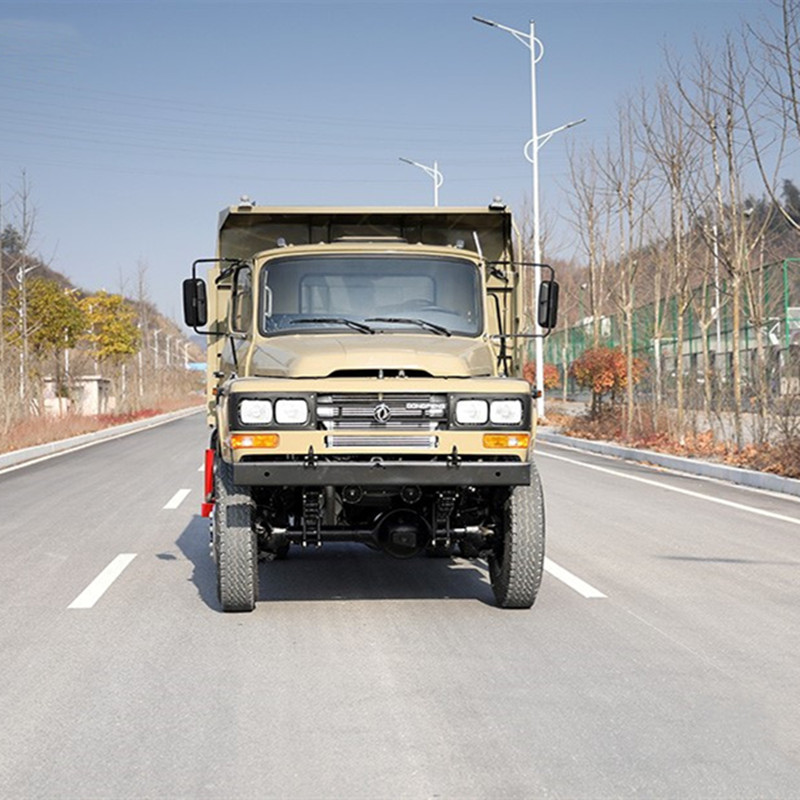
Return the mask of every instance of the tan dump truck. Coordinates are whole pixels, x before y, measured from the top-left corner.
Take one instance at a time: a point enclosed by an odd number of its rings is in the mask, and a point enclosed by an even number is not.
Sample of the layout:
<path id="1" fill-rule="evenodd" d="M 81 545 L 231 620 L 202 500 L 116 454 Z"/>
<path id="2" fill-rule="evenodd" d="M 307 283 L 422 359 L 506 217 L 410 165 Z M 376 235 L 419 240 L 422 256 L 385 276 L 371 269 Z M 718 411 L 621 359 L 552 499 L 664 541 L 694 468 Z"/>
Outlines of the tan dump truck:
<path id="1" fill-rule="evenodd" d="M 197 260 L 182 289 L 186 324 L 208 335 L 208 420 L 212 431 L 207 452 L 204 515 L 211 517 L 211 547 L 217 570 L 219 599 L 224 611 L 251 611 L 259 596 L 259 561 L 285 558 L 289 550 L 333 542 L 360 542 L 401 559 L 422 554 L 486 559 L 497 604 L 509 608 L 528 608 L 536 598 L 543 571 L 545 526 L 542 488 L 532 455 L 536 418 L 531 386 L 519 377 L 528 337 L 547 333 L 555 324 L 558 289 L 550 267 L 514 262 L 512 215 L 503 205 L 469 208 L 279 208 L 243 202 L 220 213 L 217 257 Z M 200 264 L 210 264 L 207 282 L 196 275 Z"/>

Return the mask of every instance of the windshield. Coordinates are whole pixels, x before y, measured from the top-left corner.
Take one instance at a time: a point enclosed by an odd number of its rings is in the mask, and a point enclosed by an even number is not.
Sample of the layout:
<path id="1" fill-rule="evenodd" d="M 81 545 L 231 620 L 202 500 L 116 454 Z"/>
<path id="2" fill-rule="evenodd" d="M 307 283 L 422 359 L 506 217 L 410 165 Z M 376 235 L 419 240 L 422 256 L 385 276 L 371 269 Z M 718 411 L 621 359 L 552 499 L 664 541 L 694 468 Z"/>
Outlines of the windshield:
<path id="1" fill-rule="evenodd" d="M 376 255 L 289 256 L 270 261 L 262 273 L 261 331 L 267 335 L 282 333 L 347 331 L 357 334 L 381 333 L 412 330 L 433 335 L 478 335 L 482 329 L 479 275 L 475 264 L 465 259 Z"/>

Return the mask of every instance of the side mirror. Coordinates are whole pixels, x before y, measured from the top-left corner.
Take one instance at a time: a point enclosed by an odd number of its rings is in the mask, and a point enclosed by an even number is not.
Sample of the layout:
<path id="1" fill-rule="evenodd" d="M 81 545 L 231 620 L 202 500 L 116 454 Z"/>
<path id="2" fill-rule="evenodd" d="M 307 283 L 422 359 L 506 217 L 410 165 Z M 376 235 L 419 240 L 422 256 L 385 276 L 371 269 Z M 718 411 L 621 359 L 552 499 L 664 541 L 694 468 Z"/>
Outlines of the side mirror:
<path id="1" fill-rule="evenodd" d="M 558 305 L 559 285 L 555 280 L 546 280 L 541 282 L 539 292 L 537 308 L 537 320 L 540 327 L 551 331 L 556 326 Z"/>
<path id="2" fill-rule="evenodd" d="M 206 325 L 207 321 L 207 299 L 205 282 L 199 278 L 191 278 L 183 281 L 183 309 L 185 322 L 189 327 L 196 328 Z"/>

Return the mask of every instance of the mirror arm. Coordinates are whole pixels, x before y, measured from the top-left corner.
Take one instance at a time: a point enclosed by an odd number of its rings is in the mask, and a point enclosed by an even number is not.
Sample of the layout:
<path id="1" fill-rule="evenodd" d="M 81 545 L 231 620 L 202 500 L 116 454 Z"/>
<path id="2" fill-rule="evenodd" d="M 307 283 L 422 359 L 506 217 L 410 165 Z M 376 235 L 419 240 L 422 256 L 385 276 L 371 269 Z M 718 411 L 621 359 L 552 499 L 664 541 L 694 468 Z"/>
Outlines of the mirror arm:
<path id="1" fill-rule="evenodd" d="M 527 267 L 545 271 L 547 276 L 544 280 L 540 281 L 540 295 L 534 299 L 535 318 L 541 333 L 526 334 L 522 333 L 514 334 L 504 333 L 501 329 L 499 334 L 490 336 L 490 339 L 503 341 L 507 339 L 543 339 L 550 335 L 555 326 L 555 322 L 557 318 L 558 284 L 555 280 L 555 271 L 550 264 L 522 261 L 486 261 L 485 265 L 490 275 L 497 278 L 508 275 L 508 269 L 516 266 L 522 268 Z M 553 321 L 553 326 L 541 325 L 540 301 L 542 293 L 542 285 L 547 286 L 545 308 L 547 312 L 547 321 Z"/>
<path id="2" fill-rule="evenodd" d="M 222 280 L 227 278 L 238 266 L 249 262 L 247 262 L 241 259 L 224 257 L 226 258 L 214 258 L 196 259 L 192 264 L 192 280 L 197 282 L 197 268 L 199 264 L 214 263 L 218 263 L 227 264 L 215 281 L 216 286 Z M 196 326 L 191 326 L 197 335 L 212 336 L 225 335 L 216 330 L 201 330 Z"/>
<path id="3" fill-rule="evenodd" d="M 533 339 L 540 338 L 545 339 L 552 333 L 552 329 L 546 329 L 544 333 L 538 334 L 494 334 L 487 337 L 491 340 L 520 339 Z"/>
<path id="4" fill-rule="evenodd" d="M 491 297 L 494 299 L 496 311 L 499 334 L 500 346 L 500 351 L 497 358 L 499 364 L 501 364 L 505 375 L 508 375 L 508 357 L 506 339 L 503 329 L 503 319 L 499 296 L 495 293 L 491 293 Z"/>

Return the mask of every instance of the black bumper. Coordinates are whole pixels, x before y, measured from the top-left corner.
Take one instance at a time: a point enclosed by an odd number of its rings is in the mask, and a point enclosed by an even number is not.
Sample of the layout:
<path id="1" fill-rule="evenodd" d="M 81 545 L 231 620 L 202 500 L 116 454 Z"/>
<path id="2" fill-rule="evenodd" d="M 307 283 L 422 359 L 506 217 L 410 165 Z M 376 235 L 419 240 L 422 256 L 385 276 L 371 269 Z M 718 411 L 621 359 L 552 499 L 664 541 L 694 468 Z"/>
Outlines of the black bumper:
<path id="1" fill-rule="evenodd" d="M 315 463 L 293 462 L 246 462 L 234 464 L 233 479 L 235 484 L 243 486 L 342 486 L 355 484 L 365 487 L 398 486 L 408 485 L 462 487 L 530 485 L 531 465 L 527 462 L 464 462 L 456 463 L 421 461 L 395 461 L 382 459 L 362 462 L 328 462 L 320 460 Z"/>

